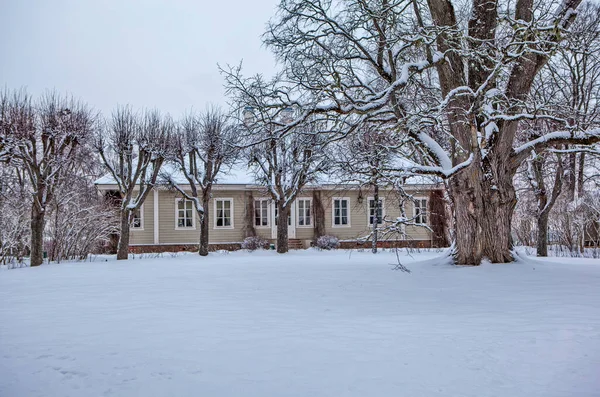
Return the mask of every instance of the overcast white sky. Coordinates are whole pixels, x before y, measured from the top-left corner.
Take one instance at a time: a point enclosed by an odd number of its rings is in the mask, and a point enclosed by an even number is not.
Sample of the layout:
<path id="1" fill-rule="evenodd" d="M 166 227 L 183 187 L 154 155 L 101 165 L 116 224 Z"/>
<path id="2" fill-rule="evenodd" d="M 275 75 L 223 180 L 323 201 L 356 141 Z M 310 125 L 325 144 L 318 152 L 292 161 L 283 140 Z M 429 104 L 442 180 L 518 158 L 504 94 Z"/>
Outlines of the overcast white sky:
<path id="1" fill-rule="evenodd" d="M 274 13 L 278 0 L 57 0 L 0 0 L 0 85 L 11 89 L 25 86 L 31 94 L 37 95 L 48 88 L 79 97 L 101 111 L 108 113 L 118 104 L 130 104 L 136 108 L 155 107 L 177 116 L 189 108 L 204 109 L 208 103 L 225 104 L 222 81 L 216 64 L 236 64 L 243 58 L 245 73 L 263 73 L 271 76 L 275 68 L 274 59 L 262 44 L 259 36 L 263 33 L 266 23 Z"/>

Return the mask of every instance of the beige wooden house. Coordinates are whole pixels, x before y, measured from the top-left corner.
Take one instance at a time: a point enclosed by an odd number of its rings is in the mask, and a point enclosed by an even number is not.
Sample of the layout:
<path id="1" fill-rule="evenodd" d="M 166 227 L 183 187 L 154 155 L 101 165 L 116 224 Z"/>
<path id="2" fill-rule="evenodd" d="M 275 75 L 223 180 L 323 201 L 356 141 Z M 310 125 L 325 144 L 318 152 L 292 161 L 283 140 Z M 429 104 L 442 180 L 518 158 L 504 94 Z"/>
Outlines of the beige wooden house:
<path id="1" fill-rule="evenodd" d="M 288 221 L 288 232 L 291 248 L 309 248 L 320 235 L 332 235 L 339 238 L 342 247 L 357 247 L 362 245 L 364 237 L 371 231 L 374 218 L 374 203 L 371 190 L 354 185 L 324 183 L 306 186 L 293 203 Z M 211 249 L 237 249 L 246 237 L 256 235 L 275 243 L 277 215 L 275 208 L 264 187 L 253 182 L 251 175 L 238 171 L 224 175 L 213 188 L 208 211 L 210 223 L 209 238 Z M 178 193 L 165 187 L 157 187 L 149 194 L 132 224 L 130 245 L 133 252 L 152 252 L 196 249 L 199 239 L 199 221 L 191 201 L 186 200 Z M 380 219 L 393 220 L 401 216 L 403 205 L 405 216 L 421 226 L 405 226 L 405 236 L 395 233 L 384 236 L 380 245 L 400 246 L 408 245 L 424 247 L 445 245 L 436 234 L 435 228 L 431 228 L 432 218 L 430 201 L 436 197 L 432 192 L 439 192 L 440 186 L 432 183 L 419 183 L 407 183 L 403 188 L 415 200 L 400 200 L 397 192 L 391 189 L 380 189 L 381 210 Z M 97 188 L 102 192 L 114 191 L 116 186 L 109 177 L 103 177 L 96 182 Z"/>

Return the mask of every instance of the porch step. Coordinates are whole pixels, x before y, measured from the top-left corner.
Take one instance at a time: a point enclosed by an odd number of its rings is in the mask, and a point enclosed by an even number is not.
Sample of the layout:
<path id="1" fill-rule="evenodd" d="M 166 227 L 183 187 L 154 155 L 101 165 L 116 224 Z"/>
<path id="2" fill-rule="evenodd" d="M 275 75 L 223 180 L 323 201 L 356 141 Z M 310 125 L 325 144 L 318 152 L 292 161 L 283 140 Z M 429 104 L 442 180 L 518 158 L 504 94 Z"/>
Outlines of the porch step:
<path id="1" fill-rule="evenodd" d="M 298 239 L 289 239 L 288 242 L 288 248 L 291 249 L 304 249 L 304 245 L 302 241 Z"/>

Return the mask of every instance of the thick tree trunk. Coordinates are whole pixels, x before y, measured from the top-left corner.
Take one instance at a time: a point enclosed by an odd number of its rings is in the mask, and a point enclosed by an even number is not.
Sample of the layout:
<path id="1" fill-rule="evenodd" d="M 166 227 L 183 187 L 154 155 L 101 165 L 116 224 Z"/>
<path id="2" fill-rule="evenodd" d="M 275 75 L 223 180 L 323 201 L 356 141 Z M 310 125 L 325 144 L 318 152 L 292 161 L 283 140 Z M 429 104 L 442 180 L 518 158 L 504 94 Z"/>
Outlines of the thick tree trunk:
<path id="1" fill-rule="evenodd" d="M 254 219 L 254 200 L 252 192 L 246 192 L 245 199 L 245 212 L 243 232 L 244 238 L 257 236 L 254 224 L 255 220 Z"/>
<path id="2" fill-rule="evenodd" d="M 377 253 L 377 249 L 378 235 L 377 230 L 379 218 L 378 219 L 379 203 L 379 189 L 378 185 L 374 185 L 374 205 L 375 203 L 372 229 L 372 253 L 375 254 Z"/>
<path id="3" fill-rule="evenodd" d="M 537 222 L 537 227 L 538 231 L 537 236 L 537 257 L 548 257 L 548 223 L 549 213 L 547 212 L 538 217 Z"/>
<path id="4" fill-rule="evenodd" d="M 288 253 L 288 217 L 290 212 L 290 208 L 288 206 L 284 207 L 278 203 L 278 212 L 277 235 L 277 253 Z"/>
<path id="5" fill-rule="evenodd" d="M 31 245 L 30 262 L 30 266 L 40 266 L 43 262 L 43 235 L 45 223 L 45 213 L 41 210 L 34 204 L 31 215 Z"/>
<path id="6" fill-rule="evenodd" d="M 209 195 L 205 194 L 203 201 L 203 206 L 204 212 L 200 219 L 200 231 L 199 256 L 207 256 L 209 248 L 209 212 L 208 207 L 209 209 Z"/>
<path id="7" fill-rule="evenodd" d="M 431 228 L 432 236 L 431 240 L 432 242 L 432 247 L 447 247 L 450 240 L 449 236 L 448 223 L 450 216 L 447 211 L 444 197 L 442 189 L 430 190 L 429 197 L 428 208 L 429 224 Z"/>
<path id="8" fill-rule="evenodd" d="M 516 201 L 516 195 L 512 181 L 512 176 L 507 172 L 495 172 L 494 182 L 490 182 L 484 174 L 481 166 L 475 164 L 467 170 L 452 177 L 450 181 L 450 196 L 453 202 L 455 229 L 455 241 L 454 258 L 456 263 L 460 265 L 479 265 L 484 256 L 494 263 L 505 263 L 513 260 L 512 253 L 511 223 Z"/>
<path id="9" fill-rule="evenodd" d="M 506 202 L 500 200 L 497 193 L 488 191 L 484 195 L 484 201 L 485 205 L 483 213 L 483 243 L 483 255 L 493 263 L 505 263 L 514 261 L 512 254 L 513 243 L 511 234 L 512 230 L 512 218 L 516 204 L 516 195 L 512 183 L 504 188 L 509 191 L 513 197 L 512 201 Z"/>
<path id="10" fill-rule="evenodd" d="M 316 190 L 313 193 L 313 207 L 314 227 L 314 231 L 313 244 L 317 245 L 316 244 L 319 237 L 325 235 L 325 213 L 321 198 L 321 192 Z"/>
<path id="11" fill-rule="evenodd" d="M 450 192 L 450 196 L 453 202 L 455 230 L 455 237 L 454 258 L 456 263 L 462 265 L 479 265 L 483 255 L 482 250 L 481 231 L 481 227 L 476 209 L 482 206 L 476 199 L 481 198 L 463 187 L 465 181 L 457 176 L 451 180 L 450 184 L 451 188 Z"/>
<path id="12" fill-rule="evenodd" d="M 129 217 L 130 211 L 126 209 L 121 211 L 121 218 L 120 231 L 117 252 L 117 260 L 127 260 L 129 251 L 130 229 Z"/>

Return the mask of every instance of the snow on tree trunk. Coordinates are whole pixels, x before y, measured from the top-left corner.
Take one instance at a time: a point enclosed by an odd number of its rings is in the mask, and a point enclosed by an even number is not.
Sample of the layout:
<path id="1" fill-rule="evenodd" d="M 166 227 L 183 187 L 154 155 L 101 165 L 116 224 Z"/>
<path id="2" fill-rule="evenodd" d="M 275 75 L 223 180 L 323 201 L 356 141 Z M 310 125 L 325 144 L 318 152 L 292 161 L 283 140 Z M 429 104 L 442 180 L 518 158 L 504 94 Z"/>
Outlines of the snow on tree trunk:
<path id="1" fill-rule="evenodd" d="M 121 210 L 121 219 L 119 239 L 117 251 L 117 260 L 127 260 L 129 251 L 130 230 L 129 215 L 130 211 L 127 209 Z"/>

